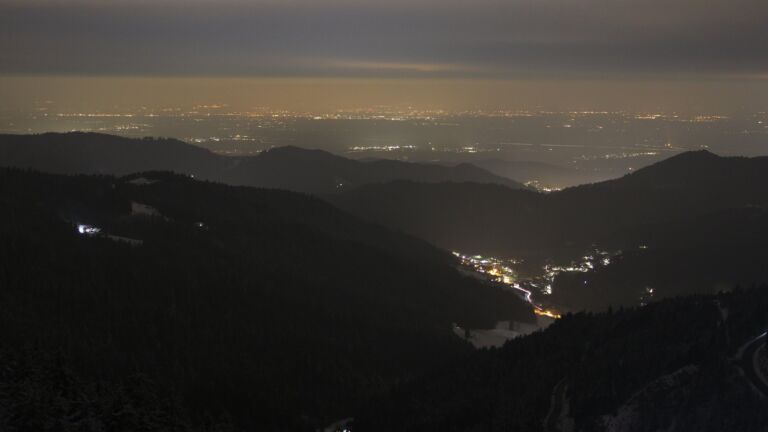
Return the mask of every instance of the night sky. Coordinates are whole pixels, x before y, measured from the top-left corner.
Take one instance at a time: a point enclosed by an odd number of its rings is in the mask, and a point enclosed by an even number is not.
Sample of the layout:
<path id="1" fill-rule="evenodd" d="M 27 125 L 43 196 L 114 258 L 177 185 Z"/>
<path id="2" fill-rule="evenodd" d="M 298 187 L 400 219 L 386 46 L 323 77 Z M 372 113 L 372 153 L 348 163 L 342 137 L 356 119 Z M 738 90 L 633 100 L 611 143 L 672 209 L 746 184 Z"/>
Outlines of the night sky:
<path id="1" fill-rule="evenodd" d="M 17 99 L 18 77 L 36 77 L 32 88 L 57 88 L 51 77 L 120 77 L 124 86 L 127 78 L 173 78 L 317 80 L 369 81 L 367 97 L 393 94 L 374 82 L 381 79 L 407 93 L 414 80 L 464 83 L 469 86 L 448 98 L 454 102 L 481 100 L 497 103 L 515 93 L 532 104 L 539 93 L 543 105 L 559 96 L 586 104 L 623 98 L 669 95 L 670 83 L 681 83 L 674 98 L 698 97 L 705 106 L 714 98 L 729 107 L 760 104 L 768 92 L 768 2 L 762 0 L 567 0 L 506 1 L 398 0 L 391 1 L 345 0 L 244 1 L 230 0 L 88 1 L 0 0 L 0 75 L 0 94 Z M 440 95 L 452 94 L 419 86 L 412 98 L 441 104 Z M 332 91 L 346 104 L 343 84 Z M 479 82 L 486 88 L 479 93 L 471 88 Z M 619 87 L 607 90 L 599 85 L 607 83 Z"/>

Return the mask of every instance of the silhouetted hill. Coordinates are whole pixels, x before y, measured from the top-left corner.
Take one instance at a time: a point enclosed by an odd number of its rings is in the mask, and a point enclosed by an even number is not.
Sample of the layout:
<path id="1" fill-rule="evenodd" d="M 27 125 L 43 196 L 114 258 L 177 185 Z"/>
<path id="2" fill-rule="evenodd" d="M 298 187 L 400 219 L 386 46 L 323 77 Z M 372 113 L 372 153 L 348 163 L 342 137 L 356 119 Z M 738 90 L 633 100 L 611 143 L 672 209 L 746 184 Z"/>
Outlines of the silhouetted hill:
<path id="1" fill-rule="evenodd" d="M 141 171 L 164 170 L 197 175 L 201 177 L 212 177 L 231 166 L 232 162 L 207 150 L 172 139 L 152 138 L 134 139 L 102 134 L 72 132 L 74 133 L 48 133 L 36 135 L 0 135 L 0 165 L 7 167 L 29 168 L 45 172 L 65 174 L 104 174 L 123 175 Z"/>
<path id="2" fill-rule="evenodd" d="M 533 161 L 510 161 L 499 159 L 488 159 L 484 160 L 473 161 L 473 164 L 490 172 L 523 183 L 536 180 L 540 186 L 560 188 L 576 186 L 582 184 L 607 180 L 615 176 L 608 173 L 594 171 Z"/>
<path id="3" fill-rule="evenodd" d="M 618 179 L 564 190 L 551 196 L 551 212 L 565 216 L 561 220 L 570 225 L 571 230 L 584 233 L 589 238 L 603 237 L 641 224 L 674 222 L 728 209 L 748 207 L 764 207 L 768 202 L 768 157 L 721 157 L 705 151 L 683 153 Z"/>
<path id="4" fill-rule="evenodd" d="M 400 182 L 369 186 L 332 198 L 341 208 L 393 228 L 421 237 L 445 248 L 463 252 L 538 260 L 543 258 L 575 259 L 595 245 L 605 250 L 624 252 L 612 265 L 584 273 L 564 274 L 555 281 L 553 301 L 574 309 L 603 309 L 610 305 L 636 305 L 652 289 L 656 299 L 674 295 L 715 292 L 725 287 L 765 280 L 767 269 L 759 263 L 768 260 L 768 228 L 768 158 L 723 158 L 704 151 L 679 155 L 616 180 L 581 186 L 550 194 L 516 191 L 490 185 L 468 184 L 415 184 Z"/>
<path id="5" fill-rule="evenodd" d="M 622 432 L 672 430 L 681 432 L 764 431 L 768 420 L 768 402 L 755 389 L 740 369 L 753 361 L 739 361 L 739 348 L 768 328 L 768 286 L 710 296 L 697 296 L 664 301 L 641 308 L 603 313 L 567 315 L 543 332 L 509 342 L 500 349 L 477 352 L 467 359 L 437 370 L 428 376 L 401 387 L 357 414 L 354 429 L 370 431 L 547 431 Z"/>
<path id="6" fill-rule="evenodd" d="M 361 162 L 333 155 L 325 151 L 286 147 L 272 149 L 253 157 L 229 157 L 217 155 L 207 150 L 172 139 L 133 139 L 93 133 L 75 133 L 59 134 L 49 133 L 38 135 L 0 135 L 0 162 L 1 166 L 28 168 L 54 173 L 73 174 L 106 174 L 123 175 L 140 171 L 163 170 L 192 175 L 198 178 L 238 185 L 274 188 L 311 193 L 328 194 L 372 183 L 386 182 L 400 179 L 423 182 L 466 181 L 501 184 L 513 188 L 525 188 L 521 184 L 468 164 L 452 167 L 395 161 Z"/>
<path id="7" fill-rule="evenodd" d="M 426 243 L 359 220 L 319 200 L 299 194 L 209 183 L 167 173 L 144 173 L 121 178 L 106 176 L 62 176 L 3 169 L 0 173 L 0 359 L 5 359 L 0 374 L 0 430 L 28 424 L 26 420 L 99 424 L 111 430 L 155 430 L 204 429 L 229 424 L 249 430 L 310 430 L 349 415 L 360 403 L 402 381 L 431 369 L 437 361 L 454 361 L 472 350 L 451 332 L 453 322 L 472 327 L 492 327 L 498 319 L 533 320 L 531 309 L 515 296 L 459 275 L 452 257 Z M 101 233 L 79 234 L 78 224 L 101 228 Z"/>
<path id="8" fill-rule="evenodd" d="M 505 254 L 534 245 L 538 240 L 548 245 L 556 240 L 553 236 L 542 239 L 541 228 L 544 224 L 542 219 L 549 217 L 542 211 L 548 196 L 531 191 L 513 190 L 502 186 L 471 183 L 450 183 L 430 184 L 399 181 L 385 184 L 373 184 L 332 198 L 332 202 L 352 213 L 423 238 L 446 249 L 492 254 Z"/>
<path id="9" fill-rule="evenodd" d="M 755 159 L 736 157 L 723 158 L 707 150 L 684 152 L 666 159 L 626 176 L 622 180 L 623 186 L 630 184 L 643 187 L 682 187 L 712 183 L 719 181 L 727 174 L 724 170 L 728 170 L 740 166 L 745 166 L 749 172 L 749 165 L 753 164 Z"/>
<path id="10" fill-rule="evenodd" d="M 609 306 L 632 305 L 670 296 L 715 293 L 735 285 L 748 286 L 768 280 L 768 267 L 762 264 L 768 261 L 768 211 L 764 208 L 739 208 L 725 210 L 676 221 L 641 225 L 604 239 L 599 243 L 609 250 L 621 250 L 620 244 L 635 245 L 612 258 L 611 265 L 598 267 L 587 272 L 563 273 L 554 280 L 552 301 L 577 309 L 603 310 Z"/>
<path id="11" fill-rule="evenodd" d="M 505 178 L 494 175 L 470 164 L 462 164 L 454 167 L 387 160 L 368 161 L 363 162 L 345 158 L 320 150 L 310 150 L 289 146 L 269 150 L 251 158 L 240 158 L 239 164 L 230 170 L 224 179 L 227 183 L 249 185 L 323 194 L 333 193 L 351 189 L 367 184 L 388 182 L 395 180 L 406 180 L 432 183 L 448 181 L 469 181 L 500 184 L 513 188 L 525 188 L 521 184 Z"/>
<path id="12" fill-rule="evenodd" d="M 730 208 L 768 205 L 768 158 L 723 158 L 704 151 L 682 154 L 615 180 L 580 186 L 549 194 L 538 194 L 478 184 L 417 184 L 398 182 L 381 185 L 369 185 L 331 199 L 340 206 L 354 213 L 421 237 L 445 248 L 488 253 L 512 254 L 524 250 L 557 248 L 569 245 L 588 244 L 642 224 L 671 222 Z"/>

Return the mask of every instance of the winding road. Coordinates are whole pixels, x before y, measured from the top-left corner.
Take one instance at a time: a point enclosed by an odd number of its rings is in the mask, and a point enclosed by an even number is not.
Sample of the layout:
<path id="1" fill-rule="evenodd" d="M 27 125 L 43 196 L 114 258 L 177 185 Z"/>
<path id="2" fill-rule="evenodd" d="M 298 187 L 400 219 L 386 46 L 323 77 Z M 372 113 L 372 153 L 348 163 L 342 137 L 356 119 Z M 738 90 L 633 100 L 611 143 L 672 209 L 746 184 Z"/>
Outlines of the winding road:
<path id="1" fill-rule="evenodd" d="M 740 360 L 740 365 L 749 381 L 766 397 L 768 397 L 768 380 L 759 370 L 757 355 L 759 348 L 765 345 L 768 332 L 766 332 L 749 342 L 742 353 Z"/>

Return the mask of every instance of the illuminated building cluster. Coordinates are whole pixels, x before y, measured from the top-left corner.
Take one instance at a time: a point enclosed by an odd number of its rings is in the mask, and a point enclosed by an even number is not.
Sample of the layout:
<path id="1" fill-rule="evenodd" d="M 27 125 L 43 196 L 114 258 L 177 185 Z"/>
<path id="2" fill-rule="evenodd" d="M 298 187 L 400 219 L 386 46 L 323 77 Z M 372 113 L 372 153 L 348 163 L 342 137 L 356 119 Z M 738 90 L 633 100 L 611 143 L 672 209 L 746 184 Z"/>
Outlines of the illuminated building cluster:
<path id="1" fill-rule="evenodd" d="M 534 313 L 538 315 L 545 316 L 557 319 L 561 316 L 559 312 L 553 309 L 547 309 L 533 301 L 531 290 L 527 289 L 523 286 L 524 282 L 520 281 L 517 274 L 511 266 L 521 262 L 513 259 L 507 260 L 503 260 L 493 257 L 484 257 L 480 255 L 468 256 L 457 252 L 453 252 L 454 256 L 460 259 L 463 266 L 468 267 L 493 282 L 501 284 L 517 293 L 526 301 L 532 305 Z"/>
<path id="2" fill-rule="evenodd" d="M 383 152 L 398 151 L 403 151 L 414 150 L 418 147 L 411 145 L 372 145 L 370 146 L 354 146 L 349 148 L 349 152 L 358 152 L 365 151 L 374 152 L 378 152 L 385 151 Z"/>
<path id="3" fill-rule="evenodd" d="M 544 192 L 547 193 L 559 191 L 564 188 L 552 186 L 542 184 L 539 180 L 531 180 L 525 182 L 524 185 L 533 188 L 540 192 Z"/>
<path id="4" fill-rule="evenodd" d="M 543 294 L 552 295 L 552 287 L 555 279 L 560 273 L 569 272 L 577 272 L 586 273 L 600 266 L 607 266 L 611 264 L 612 256 L 618 255 L 620 252 L 612 254 L 607 251 L 595 249 L 591 254 L 582 256 L 580 260 L 572 262 L 568 265 L 561 265 L 545 264 L 543 268 L 543 276 L 539 279 L 531 282 L 532 286 L 540 289 Z"/>
<path id="5" fill-rule="evenodd" d="M 515 283 L 517 279 L 516 271 L 509 265 L 518 263 L 514 260 L 509 260 L 505 261 L 494 257 L 484 257 L 480 255 L 469 256 L 460 254 L 459 252 L 453 252 L 454 256 L 458 257 L 461 261 L 462 265 L 470 267 L 480 274 L 485 275 L 492 281 L 511 285 Z"/>
<path id="6" fill-rule="evenodd" d="M 614 257 L 622 252 L 611 253 L 605 250 L 595 249 L 567 265 L 558 265 L 550 263 L 544 264 L 539 275 L 531 277 L 521 277 L 515 266 L 523 262 L 515 259 L 503 259 L 478 255 L 465 255 L 458 252 L 452 252 L 460 260 L 463 268 L 471 269 L 474 275 L 485 280 L 503 285 L 505 289 L 513 290 L 532 305 L 536 314 L 556 318 L 560 318 L 560 313 L 553 309 L 544 307 L 533 299 L 534 295 L 542 295 L 547 296 L 552 294 L 554 281 L 559 274 L 567 272 L 576 273 L 585 273 L 611 264 Z M 646 293 L 649 299 L 653 297 L 653 288 Z"/>
<path id="7" fill-rule="evenodd" d="M 643 157 L 648 157 L 661 155 L 659 151 L 646 151 L 644 152 L 630 152 L 612 153 L 600 155 L 585 155 L 579 156 L 575 159 L 585 161 L 590 160 L 603 159 L 607 160 L 616 159 L 623 159 Z M 667 146 L 667 148 L 671 148 L 671 146 Z"/>

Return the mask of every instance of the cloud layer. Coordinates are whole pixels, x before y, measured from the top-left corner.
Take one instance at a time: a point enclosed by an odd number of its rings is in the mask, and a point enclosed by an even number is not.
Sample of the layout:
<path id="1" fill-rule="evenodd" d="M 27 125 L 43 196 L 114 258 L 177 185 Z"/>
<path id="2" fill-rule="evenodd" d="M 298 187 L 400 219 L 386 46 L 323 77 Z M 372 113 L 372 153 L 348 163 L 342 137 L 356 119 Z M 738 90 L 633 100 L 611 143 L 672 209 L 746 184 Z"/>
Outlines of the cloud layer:
<path id="1" fill-rule="evenodd" d="M 36 0 L 24 3 L 0 0 L 0 74 L 195 76 L 348 77 L 557 78 L 615 78 L 651 76 L 656 78 L 729 77 L 763 77 L 768 76 L 768 3 L 764 0 L 627 0 L 389 1 L 314 0 L 272 1 L 209 0 L 142 2 L 64 1 Z"/>

